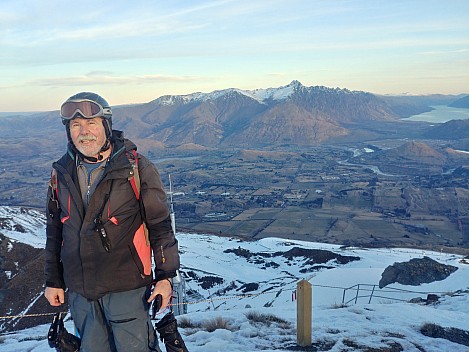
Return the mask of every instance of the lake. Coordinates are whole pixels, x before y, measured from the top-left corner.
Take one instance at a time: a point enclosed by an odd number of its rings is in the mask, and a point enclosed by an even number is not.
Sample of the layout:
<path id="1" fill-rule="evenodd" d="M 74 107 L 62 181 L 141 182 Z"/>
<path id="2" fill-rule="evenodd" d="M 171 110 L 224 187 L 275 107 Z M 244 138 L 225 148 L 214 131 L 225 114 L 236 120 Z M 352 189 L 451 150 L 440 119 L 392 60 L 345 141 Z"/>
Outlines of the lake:
<path id="1" fill-rule="evenodd" d="M 412 116 L 402 120 L 417 121 L 423 121 L 437 123 L 443 123 L 448 121 L 453 120 L 469 119 L 469 109 L 459 108 L 454 108 L 443 105 L 437 106 L 432 106 L 433 110 L 432 111 Z"/>

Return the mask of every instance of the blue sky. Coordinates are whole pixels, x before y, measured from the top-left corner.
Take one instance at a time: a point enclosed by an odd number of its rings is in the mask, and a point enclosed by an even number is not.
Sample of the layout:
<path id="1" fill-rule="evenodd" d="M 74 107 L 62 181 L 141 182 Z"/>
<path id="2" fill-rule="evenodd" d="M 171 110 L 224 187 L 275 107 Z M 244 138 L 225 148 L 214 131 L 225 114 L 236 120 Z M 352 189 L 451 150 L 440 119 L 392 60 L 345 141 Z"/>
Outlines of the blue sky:
<path id="1" fill-rule="evenodd" d="M 334 1 L 298 0 L 209 0 L 203 1 L 153 0 L 73 1 L 53 0 L 0 0 L 0 111 L 56 110 L 68 96 L 80 91 L 94 91 L 104 96 L 112 105 L 147 102 L 166 94 L 185 94 L 231 88 L 250 89 L 276 87 L 288 84 L 295 79 L 307 86 L 319 85 L 366 91 L 379 94 L 452 94 L 469 93 L 469 0 L 425 0 L 420 1 L 338 0 Z"/>

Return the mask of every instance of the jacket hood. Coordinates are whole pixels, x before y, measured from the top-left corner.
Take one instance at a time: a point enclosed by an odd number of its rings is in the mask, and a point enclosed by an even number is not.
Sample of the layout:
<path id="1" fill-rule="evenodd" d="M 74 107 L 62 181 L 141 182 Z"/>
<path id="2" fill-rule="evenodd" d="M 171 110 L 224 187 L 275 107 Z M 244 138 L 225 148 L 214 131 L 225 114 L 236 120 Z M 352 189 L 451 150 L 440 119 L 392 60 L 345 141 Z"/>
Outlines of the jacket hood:
<path id="1" fill-rule="evenodd" d="M 122 131 L 117 130 L 113 130 L 112 135 L 113 133 L 113 136 L 111 140 L 112 145 L 113 144 L 115 152 L 123 147 L 121 146 L 125 146 L 126 151 L 137 150 L 137 146 L 131 141 L 129 140 L 124 138 L 124 132 Z"/>

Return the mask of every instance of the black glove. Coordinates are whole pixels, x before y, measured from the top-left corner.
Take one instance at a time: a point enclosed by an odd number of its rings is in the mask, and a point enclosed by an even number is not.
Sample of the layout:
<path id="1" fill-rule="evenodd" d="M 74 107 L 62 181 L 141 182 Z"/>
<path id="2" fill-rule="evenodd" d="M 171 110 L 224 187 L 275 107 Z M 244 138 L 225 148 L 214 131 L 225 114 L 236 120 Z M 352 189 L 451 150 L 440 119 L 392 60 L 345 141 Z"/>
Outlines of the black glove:
<path id="1" fill-rule="evenodd" d="M 80 349 L 81 341 L 78 337 L 74 335 L 69 333 L 64 326 L 63 320 L 65 316 L 61 313 L 56 313 L 54 317 L 48 333 L 48 340 L 50 348 L 55 348 L 57 352 L 78 352 Z"/>
<path id="2" fill-rule="evenodd" d="M 165 346 L 167 352 L 188 352 L 187 348 L 180 334 L 177 329 L 177 321 L 174 316 L 173 312 L 170 312 L 154 325 L 160 336 L 161 341 L 164 342 Z"/>

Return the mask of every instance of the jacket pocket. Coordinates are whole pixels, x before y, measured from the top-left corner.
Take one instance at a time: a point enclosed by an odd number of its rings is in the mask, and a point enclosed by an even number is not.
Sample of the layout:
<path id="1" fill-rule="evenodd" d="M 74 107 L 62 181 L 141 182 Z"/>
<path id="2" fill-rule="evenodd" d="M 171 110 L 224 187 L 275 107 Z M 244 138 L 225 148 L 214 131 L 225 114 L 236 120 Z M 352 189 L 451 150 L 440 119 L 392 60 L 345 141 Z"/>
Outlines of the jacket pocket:
<path id="1" fill-rule="evenodd" d="M 151 260 L 151 248 L 149 244 L 147 244 L 146 236 L 145 234 L 144 225 L 142 224 L 137 230 L 134 235 L 133 242 L 133 248 L 135 249 L 138 260 L 137 267 L 144 269 L 142 274 L 147 276 L 151 274 L 152 265 Z M 134 255 L 134 260 L 137 259 Z"/>

